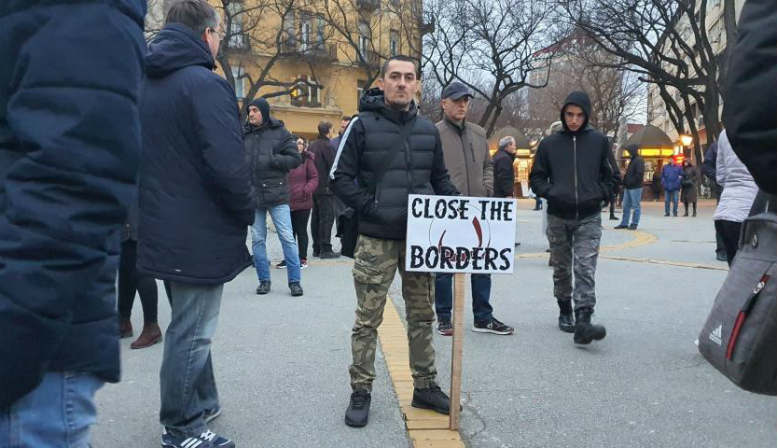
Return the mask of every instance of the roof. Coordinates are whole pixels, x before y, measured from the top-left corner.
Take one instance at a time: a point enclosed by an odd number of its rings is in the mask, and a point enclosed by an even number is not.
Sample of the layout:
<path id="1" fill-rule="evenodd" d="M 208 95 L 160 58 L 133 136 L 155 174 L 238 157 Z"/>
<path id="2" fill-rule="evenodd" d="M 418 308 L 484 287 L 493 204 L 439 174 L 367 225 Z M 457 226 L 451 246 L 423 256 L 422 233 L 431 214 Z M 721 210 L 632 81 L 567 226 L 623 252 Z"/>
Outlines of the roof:
<path id="1" fill-rule="evenodd" d="M 675 144 L 662 130 L 655 126 L 651 125 L 647 125 L 635 133 L 624 143 L 624 147 L 631 144 L 637 144 L 639 148 L 674 148 Z"/>

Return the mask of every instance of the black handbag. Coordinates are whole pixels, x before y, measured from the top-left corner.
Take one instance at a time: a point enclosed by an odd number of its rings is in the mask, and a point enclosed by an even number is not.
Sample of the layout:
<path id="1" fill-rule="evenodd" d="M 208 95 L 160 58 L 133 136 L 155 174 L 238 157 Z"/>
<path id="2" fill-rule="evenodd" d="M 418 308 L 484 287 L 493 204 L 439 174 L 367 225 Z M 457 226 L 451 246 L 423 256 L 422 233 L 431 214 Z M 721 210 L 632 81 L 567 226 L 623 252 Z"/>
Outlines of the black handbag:
<path id="1" fill-rule="evenodd" d="M 713 307 L 699 335 L 699 350 L 706 360 L 739 387 L 752 392 L 776 396 L 776 281 L 776 218 L 773 199 L 772 210 L 749 217 L 742 225 L 738 251 L 725 281 L 716 297 Z"/>

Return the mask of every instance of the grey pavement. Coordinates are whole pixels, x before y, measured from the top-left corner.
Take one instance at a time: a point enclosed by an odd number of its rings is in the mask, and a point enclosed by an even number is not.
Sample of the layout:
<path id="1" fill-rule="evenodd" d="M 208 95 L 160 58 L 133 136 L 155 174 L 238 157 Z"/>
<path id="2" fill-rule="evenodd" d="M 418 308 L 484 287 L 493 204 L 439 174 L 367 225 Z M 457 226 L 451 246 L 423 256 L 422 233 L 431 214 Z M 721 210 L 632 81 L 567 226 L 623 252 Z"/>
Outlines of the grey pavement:
<path id="1" fill-rule="evenodd" d="M 515 336 L 495 336 L 466 331 L 464 346 L 462 436 L 469 447 L 774 447 L 776 443 L 776 399 L 741 391 L 701 359 L 693 343 L 727 271 L 700 269 L 655 263 L 600 259 L 597 275 L 598 304 L 594 320 L 607 326 L 608 337 L 583 350 L 572 345 L 572 336 L 558 331 L 550 268 L 545 257 L 518 259 L 514 275 L 493 277 L 492 301 L 496 317 L 518 329 Z M 355 300 L 348 259 L 326 261 L 310 258 L 311 267 L 303 271 L 304 297 L 290 298 L 284 271 L 273 269 L 273 292 L 266 296 L 255 296 L 256 276 L 250 268 L 225 287 L 219 329 L 214 341 L 214 363 L 224 412 L 211 429 L 235 439 L 239 447 L 372 447 L 403 448 L 410 445 L 380 350 L 369 425 L 362 429 L 347 428 L 342 421 L 349 394 L 347 367 L 350 361 L 349 338 Z M 128 339 L 122 341 L 122 383 L 106 385 L 97 395 L 99 417 L 92 436 L 94 447 L 158 447 L 159 370 L 162 346 L 130 351 Z M 663 204 L 647 202 L 639 229 L 658 237 L 649 245 L 612 251 L 606 255 L 658 260 L 690 262 L 726 268 L 714 258 L 713 203 L 703 203 L 697 218 L 663 218 Z M 547 245 L 540 229 L 540 213 L 530 210 L 535 201 L 519 201 L 519 253 L 542 253 Z M 435 335 L 441 386 L 448 390 L 451 339 Z M 633 232 L 611 230 L 618 221 L 608 221 L 604 213 L 603 245 L 617 245 L 633 240 Z M 160 323 L 164 330 L 170 315 L 164 292 L 160 286 Z M 276 236 L 269 234 L 271 259 L 282 259 Z M 404 316 L 397 278 L 390 295 Z M 143 322 L 138 300 L 132 315 L 137 334 Z M 466 306 L 465 328 L 472 326 L 469 297 Z"/>

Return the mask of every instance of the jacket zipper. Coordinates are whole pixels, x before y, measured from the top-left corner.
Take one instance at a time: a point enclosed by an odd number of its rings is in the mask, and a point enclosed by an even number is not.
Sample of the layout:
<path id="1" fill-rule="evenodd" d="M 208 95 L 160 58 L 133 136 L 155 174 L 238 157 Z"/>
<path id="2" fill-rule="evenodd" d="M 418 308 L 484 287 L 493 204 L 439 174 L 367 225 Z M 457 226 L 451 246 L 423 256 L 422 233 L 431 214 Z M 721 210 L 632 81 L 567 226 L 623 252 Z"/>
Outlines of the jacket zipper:
<path id="1" fill-rule="evenodd" d="M 579 200 L 578 184 L 577 167 L 577 148 L 576 137 L 574 134 L 572 138 L 573 142 L 574 180 L 574 186 L 575 208 L 575 219 L 578 220 L 579 218 L 579 208 L 578 204 Z"/>
<path id="2" fill-rule="evenodd" d="M 467 190 L 467 195 L 471 197 L 470 185 L 470 181 L 467 158 L 467 154 L 465 142 L 463 137 L 464 131 L 463 129 L 459 134 L 461 144 L 463 152 L 463 159 L 465 166 L 465 170 Z M 475 161 L 473 154 L 473 161 Z"/>

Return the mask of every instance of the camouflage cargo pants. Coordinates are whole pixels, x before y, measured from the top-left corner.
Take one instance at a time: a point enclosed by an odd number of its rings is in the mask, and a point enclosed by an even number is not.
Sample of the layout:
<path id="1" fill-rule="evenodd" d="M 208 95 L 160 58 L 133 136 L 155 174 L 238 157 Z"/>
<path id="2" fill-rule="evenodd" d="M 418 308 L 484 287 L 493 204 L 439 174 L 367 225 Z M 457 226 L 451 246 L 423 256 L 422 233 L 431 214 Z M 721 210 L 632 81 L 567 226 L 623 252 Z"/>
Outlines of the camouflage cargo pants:
<path id="1" fill-rule="evenodd" d="M 583 308 L 594 308 L 596 302 L 595 291 L 595 273 L 602 232 L 600 213 L 579 220 L 571 219 L 563 219 L 552 215 L 548 215 L 547 235 L 549 240 L 551 253 L 551 263 L 553 267 L 554 295 L 558 301 L 568 301 L 574 299 L 576 310 Z M 573 272 L 575 276 L 575 286 L 573 289 Z"/>
<path id="2" fill-rule="evenodd" d="M 399 268 L 402 282 L 402 293 L 406 309 L 407 333 L 409 344 L 410 365 L 415 387 L 427 388 L 436 378 L 435 355 L 432 340 L 432 324 L 435 318 L 433 309 L 434 291 L 434 282 L 430 273 L 405 272 L 404 268 L 405 248 L 405 241 L 380 239 L 360 235 L 355 250 L 353 273 L 357 300 L 356 319 L 351 336 L 353 363 L 349 369 L 352 389 L 365 389 L 370 390 L 375 376 L 374 364 L 377 340 L 377 329 L 381 323 L 388 290 Z"/>

